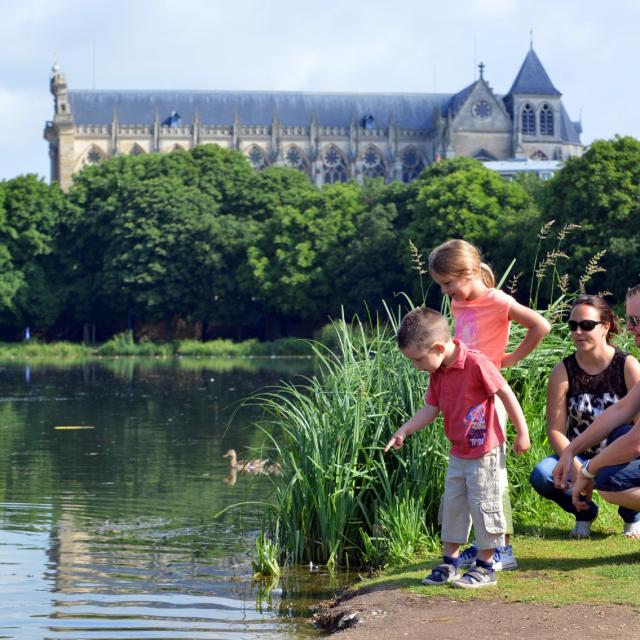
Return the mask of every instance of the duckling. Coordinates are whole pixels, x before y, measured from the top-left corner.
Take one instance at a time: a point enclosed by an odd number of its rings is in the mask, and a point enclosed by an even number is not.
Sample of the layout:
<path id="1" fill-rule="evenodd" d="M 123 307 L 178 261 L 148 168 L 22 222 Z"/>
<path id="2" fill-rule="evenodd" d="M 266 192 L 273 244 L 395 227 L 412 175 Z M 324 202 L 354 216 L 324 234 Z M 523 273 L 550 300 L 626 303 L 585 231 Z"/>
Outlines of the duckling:
<path id="1" fill-rule="evenodd" d="M 230 449 L 222 456 L 225 458 L 230 458 L 230 463 L 231 469 L 241 472 L 252 474 L 261 473 L 263 470 L 267 461 L 266 459 L 238 460 L 236 452 L 234 449 Z"/>
<path id="2" fill-rule="evenodd" d="M 279 462 L 272 462 L 274 463 L 269 463 L 264 466 L 263 473 L 268 475 L 272 475 L 279 476 L 281 473 L 282 467 Z"/>

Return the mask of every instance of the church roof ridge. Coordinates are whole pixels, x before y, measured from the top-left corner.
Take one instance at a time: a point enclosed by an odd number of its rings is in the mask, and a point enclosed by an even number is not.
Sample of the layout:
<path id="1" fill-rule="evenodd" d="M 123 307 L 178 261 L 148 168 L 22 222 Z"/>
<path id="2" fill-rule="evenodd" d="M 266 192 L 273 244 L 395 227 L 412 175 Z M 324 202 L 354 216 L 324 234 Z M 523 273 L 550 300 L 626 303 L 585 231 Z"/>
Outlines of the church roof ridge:
<path id="1" fill-rule="evenodd" d="M 75 125 L 111 124 L 113 109 L 117 110 L 119 122 L 133 124 L 152 124 L 157 110 L 163 118 L 176 111 L 183 122 L 193 122 L 197 110 L 201 123 L 221 125 L 233 122 L 235 113 L 243 124 L 258 125 L 271 123 L 275 112 L 283 126 L 294 126 L 310 122 L 314 114 L 320 126 L 348 127 L 353 118 L 360 118 L 370 114 L 375 118 L 378 127 L 386 127 L 389 115 L 393 114 L 394 124 L 402 128 L 415 129 L 432 129 L 434 110 L 444 108 L 452 94 L 297 92 L 234 90 L 190 91 L 158 90 L 70 90 L 69 97 Z"/>
<path id="2" fill-rule="evenodd" d="M 240 94 L 253 95 L 257 94 L 268 95 L 307 95 L 330 96 L 403 96 L 451 98 L 455 93 L 407 91 L 403 92 L 375 91 L 329 91 L 307 90 L 282 90 L 248 89 L 71 89 L 68 93 L 85 94 L 175 94 L 181 95 L 196 94 Z"/>

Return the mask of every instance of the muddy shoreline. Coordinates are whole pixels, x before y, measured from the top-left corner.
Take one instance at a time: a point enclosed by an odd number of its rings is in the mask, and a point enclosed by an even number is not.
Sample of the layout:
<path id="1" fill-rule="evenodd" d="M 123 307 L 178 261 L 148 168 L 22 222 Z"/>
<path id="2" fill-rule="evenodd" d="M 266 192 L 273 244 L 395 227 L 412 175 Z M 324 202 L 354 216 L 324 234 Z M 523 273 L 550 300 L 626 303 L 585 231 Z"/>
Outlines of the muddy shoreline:
<path id="1" fill-rule="evenodd" d="M 332 600 L 321 604 L 313 616 L 313 623 L 336 640 L 393 640 L 397 638 L 432 637 L 442 640 L 457 640 L 467 634 L 478 640 L 488 640 L 498 638 L 523 638 L 534 637 L 538 640 L 583 640 L 587 637 L 594 637 L 600 640 L 618 640 L 623 637 L 640 639 L 640 612 L 628 605 L 601 605 L 577 604 L 558 606 L 519 602 L 511 603 L 501 600 L 499 589 L 495 590 L 496 599 L 468 600 L 462 601 L 436 594 L 415 594 L 392 585 L 383 585 L 349 590 Z"/>

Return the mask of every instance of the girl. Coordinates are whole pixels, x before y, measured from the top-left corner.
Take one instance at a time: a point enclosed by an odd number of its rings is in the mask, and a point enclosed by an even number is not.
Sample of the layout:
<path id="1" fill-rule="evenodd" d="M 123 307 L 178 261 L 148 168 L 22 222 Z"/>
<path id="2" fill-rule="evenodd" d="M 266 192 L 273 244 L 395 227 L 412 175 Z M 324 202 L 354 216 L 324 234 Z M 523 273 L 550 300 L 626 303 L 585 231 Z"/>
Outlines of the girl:
<path id="1" fill-rule="evenodd" d="M 550 331 L 550 325 L 539 313 L 519 303 L 511 296 L 495 288 L 495 277 L 490 267 L 482 261 L 478 248 L 463 240 L 455 239 L 441 244 L 430 253 L 428 261 L 429 271 L 433 279 L 441 288 L 442 293 L 450 297 L 452 314 L 455 322 L 455 336 L 469 347 L 485 353 L 498 368 L 513 366 L 532 352 L 535 348 Z M 494 569 L 499 570 L 515 569 L 517 564 L 510 541 L 513 528 L 506 467 L 501 474 L 507 523 L 504 547 L 497 548 L 494 557 Z M 512 353 L 505 353 L 512 320 L 528 329 L 525 337 Z M 475 562 L 477 550 L 474 544 L 460 554 L 460 566 L 470 566 Z M 506 429 L 506 416 L 502 407 L 498 407 L 502 425 Z"/>

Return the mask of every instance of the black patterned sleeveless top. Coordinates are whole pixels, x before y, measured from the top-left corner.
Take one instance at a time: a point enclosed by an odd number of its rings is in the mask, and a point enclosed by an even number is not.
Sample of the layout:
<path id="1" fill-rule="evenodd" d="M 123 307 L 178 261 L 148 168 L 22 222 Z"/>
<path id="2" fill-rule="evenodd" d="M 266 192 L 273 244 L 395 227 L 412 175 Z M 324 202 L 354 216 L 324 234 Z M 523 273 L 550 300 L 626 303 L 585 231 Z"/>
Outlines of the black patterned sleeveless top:
<path id="1" fill-rule="evenodd" d="M 611 362 L 608 367 L 596 375 L 591 375 L 585 372 L 579 365 L 574 354 L 563 359 L 563 363 L 567 372 L 569 387 L 567 395 L 567 436 L 569 440 L 573 440 L 590 426 L 594 419 L 610 406 L 614 404 L 624 396 L 627 392 L 624 375 L 625 362 L 629 354 L 616 349 Z M 606 444 L 606 440 L 584 452 L 583 457 L 592 459 Z"/>

